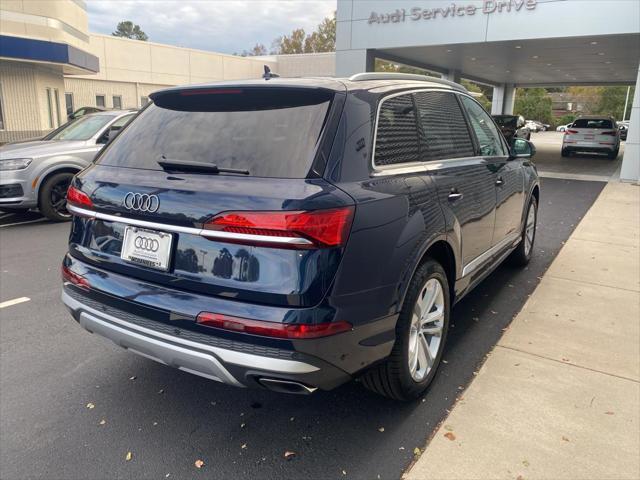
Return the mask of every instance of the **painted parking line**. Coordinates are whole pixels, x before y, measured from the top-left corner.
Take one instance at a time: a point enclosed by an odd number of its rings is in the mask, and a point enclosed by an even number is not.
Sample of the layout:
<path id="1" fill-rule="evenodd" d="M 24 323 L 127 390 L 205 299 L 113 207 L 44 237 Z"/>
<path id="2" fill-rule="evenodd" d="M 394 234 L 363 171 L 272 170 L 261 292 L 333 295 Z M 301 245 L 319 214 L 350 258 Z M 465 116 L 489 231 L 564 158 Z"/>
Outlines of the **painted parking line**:
<path id="1" fill-rule="evenodd" d="M 43 222 L 47 220 L 46 218 L 41 218 L 33 220 L 32 220 L 7 224 L 1 225 L 0 224 L 0 228 L 2 228 L 20 225 L 24 225 L 28 224 L 35 223 Z"/>
<path id="2" fill-rule="evenodd" d="M 31 300 L 29 297 L 21 297 L 5 301 L 0 303 L 0 309 L 1 309 L 15 305 L 22 303 L 27 302 Z"/>

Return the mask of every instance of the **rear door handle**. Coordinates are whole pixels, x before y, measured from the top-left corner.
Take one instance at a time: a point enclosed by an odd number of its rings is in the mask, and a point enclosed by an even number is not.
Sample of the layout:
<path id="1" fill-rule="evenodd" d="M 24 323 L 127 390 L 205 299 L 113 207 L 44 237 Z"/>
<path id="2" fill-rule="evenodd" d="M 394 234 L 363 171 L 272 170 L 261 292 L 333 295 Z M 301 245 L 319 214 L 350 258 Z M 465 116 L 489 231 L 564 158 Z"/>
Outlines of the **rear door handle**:
<path id="1" fill-rule="evenodd" d="M 454 201 L 461 199 L 463 196 L 464 195 L 456 190 L 452 190 L 450 194 L 448 196 L 448 200 L 453 202 Z"/>
<path id="2" fill-rule="evenodd" d="M 495 183 L 498 186 L 502 186 L 504 183 L 504 181 L 502 177 L 498 177 L 498 178 Z"/>

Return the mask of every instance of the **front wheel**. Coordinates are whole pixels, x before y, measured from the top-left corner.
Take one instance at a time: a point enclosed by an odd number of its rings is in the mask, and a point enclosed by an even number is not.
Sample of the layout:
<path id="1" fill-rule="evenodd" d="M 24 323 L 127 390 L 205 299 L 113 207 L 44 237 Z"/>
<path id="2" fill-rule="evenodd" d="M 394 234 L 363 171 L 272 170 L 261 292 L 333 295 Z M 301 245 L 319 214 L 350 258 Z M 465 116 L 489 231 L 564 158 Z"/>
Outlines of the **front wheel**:
<path id="1" fill-rule="evenodd" d="M 427 259 L 418 269 L 410 283 L 406 297 L 396 325 L 396 340 L 390 356 L 382 363 L 366 372 L 361 380 L 365 387 L 381 395 L 397 400 L 407 401 L 420 397 L 432 382 L 440 363 L 448 331 L 450 310 L 450 301 L 449 288 L 446 274 L 441 265 L 432 259 Z"/>
<path id="2" fill-rule="evenodd" d="M 513 264 L 520 266 L 525 266 L 530 262 L 532 255 L 536 233 L 537 219 L 537 211 L 538 205 L 535 197 L 532 196 L 528 207 L 522 234 L 522 240 L 511 255 L 511 260 Z"/>
<path id="3" fill-rule="evenodd" d="M 66 205 L 66 197 L 67 191 L 74 174 L 63 172 L 54 175 L 48 178 L 41 187 L 39 197 L 39 208 L 42 214 L 49 219 L 58 222 L 70 220 L 71 216 L 67 210 Z"/>

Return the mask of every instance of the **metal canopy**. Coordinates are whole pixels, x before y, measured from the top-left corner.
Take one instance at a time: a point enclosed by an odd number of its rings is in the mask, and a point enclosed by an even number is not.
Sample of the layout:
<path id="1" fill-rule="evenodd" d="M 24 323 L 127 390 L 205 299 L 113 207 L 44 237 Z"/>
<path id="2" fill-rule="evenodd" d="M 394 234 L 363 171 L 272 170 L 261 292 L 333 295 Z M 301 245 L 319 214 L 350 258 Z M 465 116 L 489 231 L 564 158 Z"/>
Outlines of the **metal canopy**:
<path id="1" fill-rule="evenodd" d="M 587 85 L 599 85 L 634 84 L 637 78 L 640 55 L 640 33 L 628 34 L 521 40 L 378 49 L 372 53 L 381 58 L 438 71 L 458 70 L 461 76 L 490 84 L 514 84 L 518 86 Z"/>

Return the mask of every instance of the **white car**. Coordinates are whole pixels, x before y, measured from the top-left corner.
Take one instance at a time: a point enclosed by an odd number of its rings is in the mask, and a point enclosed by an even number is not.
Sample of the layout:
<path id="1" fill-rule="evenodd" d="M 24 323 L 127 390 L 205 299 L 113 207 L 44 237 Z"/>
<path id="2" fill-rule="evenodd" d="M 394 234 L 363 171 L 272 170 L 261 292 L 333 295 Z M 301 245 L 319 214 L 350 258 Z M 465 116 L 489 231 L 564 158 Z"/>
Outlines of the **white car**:
<path id="1" fill-rule="evenodd" d="M 612 117 L 594 116 L 585 116 L 577 119 L 568 127 L 564 133 L 561 155 L 566 158 L 575 152 L 581 152 L 600 153 L 607 154 L 608 158 L 613 159 L 617 158 L 620 147 L 620 133 L 616 121 Z"/>
<path id="2" fill-rule="evenodd" d="M 556 129 L 557 132 L 565 132 L 567 128 L 568 128 L 572 125 L 571 124 L 571 123 L 564 125 L 562 125 L 558 126 Z"/>

